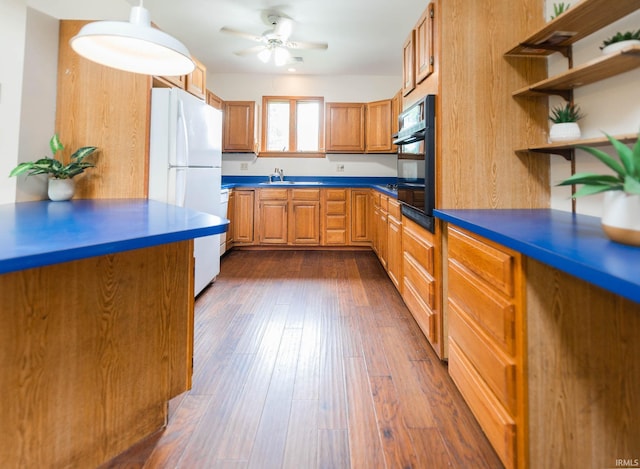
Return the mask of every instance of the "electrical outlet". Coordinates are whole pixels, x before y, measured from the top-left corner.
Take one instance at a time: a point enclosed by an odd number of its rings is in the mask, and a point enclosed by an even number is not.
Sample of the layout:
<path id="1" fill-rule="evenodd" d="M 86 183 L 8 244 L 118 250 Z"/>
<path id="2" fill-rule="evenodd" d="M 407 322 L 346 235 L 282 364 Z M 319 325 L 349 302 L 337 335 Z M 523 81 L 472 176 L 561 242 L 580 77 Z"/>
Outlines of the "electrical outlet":
<path id="1" fill-rule="evenodd" d="M 336 167 L 336 171 L 339 172 L 344 172 L 344 164 L 338 164 Z"/>
<path id="2" fill-rule="evenodd" d="M 248 169 L 248 163 L 244 162 L 245 163 L 241 163 L 240 168 L 240 170 L 245 171 L 249 170 Z"/>

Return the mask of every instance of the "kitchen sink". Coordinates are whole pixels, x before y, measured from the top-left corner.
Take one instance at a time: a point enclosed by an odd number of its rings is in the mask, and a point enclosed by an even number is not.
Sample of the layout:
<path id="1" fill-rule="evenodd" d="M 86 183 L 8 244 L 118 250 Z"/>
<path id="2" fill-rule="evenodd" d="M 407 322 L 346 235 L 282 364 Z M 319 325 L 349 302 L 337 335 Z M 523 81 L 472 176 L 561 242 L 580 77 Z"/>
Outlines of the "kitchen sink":
<path id="1" fill-rule="evenodd" d="M 284 185 L 319 185 L 323 183 L 319 181 L 290 181 L 284 180 L 286 181 L 281 181 L 267 182 L 259 183 L 259 185 L 269 185 L 273 186 Z"/>

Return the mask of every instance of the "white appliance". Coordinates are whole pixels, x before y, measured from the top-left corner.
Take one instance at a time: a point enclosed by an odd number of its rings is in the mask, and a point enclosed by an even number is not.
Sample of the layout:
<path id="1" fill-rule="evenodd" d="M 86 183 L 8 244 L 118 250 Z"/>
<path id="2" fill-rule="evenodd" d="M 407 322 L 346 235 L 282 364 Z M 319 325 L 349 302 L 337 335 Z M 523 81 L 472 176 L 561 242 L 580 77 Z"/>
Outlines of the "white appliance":
<path id="1" fill-rule="evenodd" d="M 182 90 L 175 88 L 154 88 L 152 92 L 150 138 L 149 198 L 226 218 L 226 214 L 221 213 L 221 168 L 222 122 L 221 112 Z M 220 272 L 220 235 L 215 235 L 194 239 L 195 275 L 194 295 L 199 294 Z"/>

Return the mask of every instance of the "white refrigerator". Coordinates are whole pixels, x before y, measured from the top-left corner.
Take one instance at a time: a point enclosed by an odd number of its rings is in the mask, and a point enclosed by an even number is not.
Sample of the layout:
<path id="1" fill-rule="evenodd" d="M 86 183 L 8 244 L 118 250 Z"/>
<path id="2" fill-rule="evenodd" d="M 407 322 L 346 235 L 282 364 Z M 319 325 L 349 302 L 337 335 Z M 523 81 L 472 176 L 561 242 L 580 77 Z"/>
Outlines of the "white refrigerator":
<path id="1" fill-rule="evenodd" d="M 221 168 L 222 122 L 221 112 L 182 90 L 175 88 L 154 88 L 152 91 L 150 137 L 149 198 L 226 218 L 226 214 L 221 214 Z M 196 238 L 194 242 L 195 272 L 195 295 L 199 294 L 205 287 L 213 281 L 220 271 L 220 235 Z"/>

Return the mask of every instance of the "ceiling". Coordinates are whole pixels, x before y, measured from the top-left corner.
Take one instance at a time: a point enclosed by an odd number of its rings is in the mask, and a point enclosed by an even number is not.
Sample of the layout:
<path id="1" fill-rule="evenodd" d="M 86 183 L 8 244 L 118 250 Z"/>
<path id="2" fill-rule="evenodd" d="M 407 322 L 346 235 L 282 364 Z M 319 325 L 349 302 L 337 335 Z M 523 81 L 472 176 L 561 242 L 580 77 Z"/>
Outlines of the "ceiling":
<path id="1" fill-rule="evenodd" d="M 201 60 L 212 73 L 289 73 L 286 68 L 260 62 L 255 56 L 238 57 L 232 52 L 255 46 L 255 42 L 221 33 L 220 28 L 224 26 L 258 35 L 270 28 L 264 22 L 265 12 L 281 13 L 295 21 L 291 41 L 328 42 L 328 50 L 298 50 L 291 55 L 303 57 L 304 63 L 295 65 L 296 73 L 319 75 L 401 75 L 402 44 L 427 4 L 428 0 L 154 0 L 145 0 L 143 6 L 149 10 L 154 23 L 183 42 L 194 56 Z M 28 6 L 59 19 L 92 19 L 127 20 L 131 5 L 139 5 L 138 0 L 27 0 Z"/>

